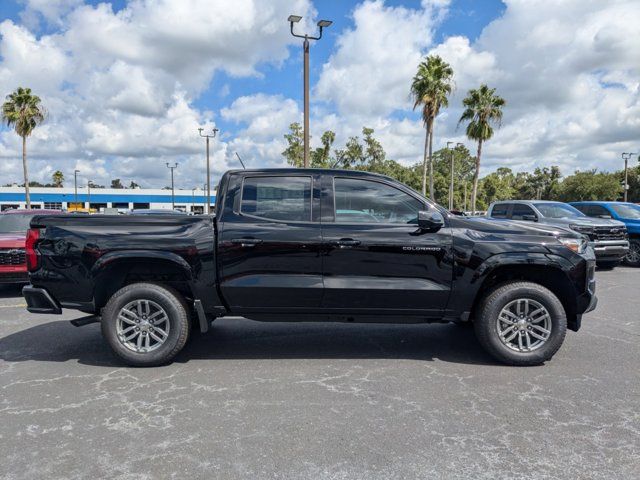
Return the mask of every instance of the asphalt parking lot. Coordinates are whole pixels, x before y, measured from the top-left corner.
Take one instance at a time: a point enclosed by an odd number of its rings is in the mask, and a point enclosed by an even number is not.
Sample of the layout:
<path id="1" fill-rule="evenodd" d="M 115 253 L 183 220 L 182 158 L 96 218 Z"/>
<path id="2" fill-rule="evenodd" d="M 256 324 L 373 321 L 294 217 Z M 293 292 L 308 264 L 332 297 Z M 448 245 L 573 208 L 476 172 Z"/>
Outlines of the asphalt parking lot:
<path id="1" fill-rule="evenodd" d="M 118 364 L 103 341 L 97 323 L 76 329 L 67 321 L 82 315 L 70 311 L 61 316 L 40 316 L 27 313 L 17 288 L 0 288 L 0 479 L 66 478 L 176 478 L 389 479 L 432 478 L 637 479 L 640 467 L 640 271 L 623 267 L 597 273 L 599 308 L 584 318 L 580 333 L 569 332 L 562 350 L 544 366 L 529 368 L 506 367 L 495 363 L 478 347 L 472 330 L 454 325 L 382 325 L 261 323 L 240 319 L 219 319 L 208 334 L 196 336 L 172 365 L 151 369 L 131 369 Z"/>

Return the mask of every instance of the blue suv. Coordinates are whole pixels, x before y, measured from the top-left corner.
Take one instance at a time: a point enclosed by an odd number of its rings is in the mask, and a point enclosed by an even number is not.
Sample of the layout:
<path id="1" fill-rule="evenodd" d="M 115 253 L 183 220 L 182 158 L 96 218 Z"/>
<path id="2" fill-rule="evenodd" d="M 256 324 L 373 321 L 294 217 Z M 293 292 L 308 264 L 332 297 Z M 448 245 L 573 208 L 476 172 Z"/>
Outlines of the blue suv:
<path id="1" fill-rule="evenodd" d="M 589 217 L 604 218 L 611 218 L 623 222 L 626 226 L 630 244 L 628 253 L 624 259 L 625 263 L 635 266 L 640 266 L 640 206 L 632 203 L 620 202 L 588 201 L 574 202 L 570 204 Z"/>

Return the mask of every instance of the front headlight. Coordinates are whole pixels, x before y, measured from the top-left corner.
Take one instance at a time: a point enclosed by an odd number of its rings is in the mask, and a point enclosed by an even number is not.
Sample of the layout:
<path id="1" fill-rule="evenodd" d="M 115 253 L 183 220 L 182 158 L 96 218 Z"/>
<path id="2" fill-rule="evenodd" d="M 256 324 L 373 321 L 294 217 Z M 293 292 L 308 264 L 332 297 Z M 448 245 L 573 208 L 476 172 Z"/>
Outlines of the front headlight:
<path id="1" fill-rule="evenodd" d="M 577 254 L 581 254 L 585 253 L 588 245 L 588 242 L 583 238 L 558 238 L 559 242 Z"/>
<path id="2" fill-rule="evenodd" d="M 593 233 L 593 227 L 588 225 L 571 224 L 570 223 L 569 228 L 580 233 L 586 234 Z"/>

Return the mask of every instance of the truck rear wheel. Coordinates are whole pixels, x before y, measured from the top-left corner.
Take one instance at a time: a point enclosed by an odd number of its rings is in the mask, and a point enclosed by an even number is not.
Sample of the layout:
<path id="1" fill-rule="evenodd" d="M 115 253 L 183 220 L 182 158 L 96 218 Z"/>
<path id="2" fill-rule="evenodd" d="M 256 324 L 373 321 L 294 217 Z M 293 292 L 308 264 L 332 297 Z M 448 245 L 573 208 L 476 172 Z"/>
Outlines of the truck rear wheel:
<path id="1" fill-rule="evenodd" d="M 493 357 L 502 362 L 511 365 L 524 366 L 540 364 L 552 358 L 562 344 L 566 335 L 567 323 L 565 311 L 561 302 L 551 291 L 538 284 L 527 282 L 512 282 L 501 286 L 489 293 L 480 306 L 479 312 L 474 323 L 476 333 L 480 343 Z"/>
<path id="2" fill-rule="evenodd" d="M 114 353 L 131 366 L 155 366 L 167 363 L 185 346 L 189 335 L 190 327 L 188 310 L 180 294 L 169 287 L 148 283 L 136 283 L 124 287 L 116 292 L 109 300 L 103 311 L 102 320 L 102 332 Z"/>

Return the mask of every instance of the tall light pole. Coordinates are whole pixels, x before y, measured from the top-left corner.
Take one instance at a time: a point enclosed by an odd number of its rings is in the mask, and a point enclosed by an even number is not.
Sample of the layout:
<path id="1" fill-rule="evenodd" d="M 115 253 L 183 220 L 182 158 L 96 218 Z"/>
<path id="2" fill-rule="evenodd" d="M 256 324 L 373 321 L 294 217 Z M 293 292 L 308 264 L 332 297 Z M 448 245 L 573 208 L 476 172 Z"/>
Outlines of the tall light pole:
<path id="1" fill-rule="evenodd" d="M 288 18 L 291 34 L 295 37 L 304 39 L 303 46 L 304 66 L 304 70 L 303 74 L 304 78 L 303 84 L 304 106 L 304 149 L 303 160 L 304 168 L 309 168 L 309 80 L 309 40 L 319 40 L 322 38 L 323 28 L 329 27 L 333 21 L 325 20 L 321 20 L 316 23 L 319 28 L 319 33 L 317 37 L 306 34 L 302 35 L 294 33 L 294 24 L 300 22 L 302 16 L 290 15 Z"/>
<path id="2" fill-rule="evenodd" d="M 174 189 L 174 169 L 178 168 L 178 163 L 174 163 L 174 165 L 173 166 L 168 163 L 166 163 L 167 169 L 168 167 L 171 171 L 171 181 L 172 201 L 172 210 L 175 210 Z"/>
<path id="3" fill-rule="evenodd" d="M 215 138 L 217 133 L 219 132 L 219 129 L 213 128 L 211 134 L 203 134 L 203 128 L 198 128 L 200 136 L 206 138 L 206 198 L 206 213 L 209 214 L 211 213 L 211 206 L 210 183 L 210 156 L 209 152 L 210 138 Z"/>
<path id="4" fill-rule="evenodd" d="M 90 191 L 92 180 L 88 179 L 87 181 L 88 197 L 88 213 L 91 213 L 90 200 L 91 191 Z"/>
<path id="5" fill-rule="evenodd" d="M 449 210 L 453 210 L 454 206 L 453 202 L 454 192 L 454 150 L 450 146 L 455 142 L 449 141 L 447 143 L 447 147 L 450 151 L 450 174 L 449 197 Z M 456 143 L 455 148 L 465 145 L 461 143 Z"/>
<path id="6" fill-rule="evenodd" d="M 75 169 L 74 172 L 74 200 L 76 211 L 77 209 L 78 198 L 77 185 L 77 175 L 79 172 L 79 170 Z"/>
<path id="7" fill-rule="evenodd" d="M 627 202 L 628 198 L 628 160 L 636 153 L 632 152 L 625 152 L 621 154 L 624 161 L 624 202 Z"/>

